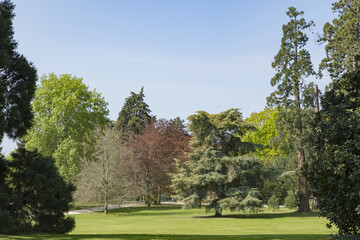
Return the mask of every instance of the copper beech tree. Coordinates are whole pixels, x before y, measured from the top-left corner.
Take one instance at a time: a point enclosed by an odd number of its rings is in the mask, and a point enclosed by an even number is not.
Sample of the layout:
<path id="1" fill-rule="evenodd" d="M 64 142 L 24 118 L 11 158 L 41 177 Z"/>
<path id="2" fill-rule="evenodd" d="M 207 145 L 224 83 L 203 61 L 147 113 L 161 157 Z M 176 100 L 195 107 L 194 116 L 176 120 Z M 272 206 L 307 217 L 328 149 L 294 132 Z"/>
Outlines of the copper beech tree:
<path id="1" fill-rule="evenodd" d="M 170 178 L 168 174 L 173 172 L 175 167 L 175 159 L 185 160 L 184 152 L 187 152 L 189 137 L 184 127 L 173 122 L 162 119 L 157 120 L 154 117 L 150 123 L 146 124 L 141 134 L 135 135 L 130 138 L 128 144 L 130 151 L 132 152 L 133 164 L 136 164 L 139 170 L 137 179 L 141 178 L 141 182 L 144 188 L 144 193 L 146 197 L 147 206 L 150 207 L 151 197 L 153 194 L 157 195 L 156 201 L 160 203 L 162 193 L 167 190 L 167 188 L 170 184 Z"/>

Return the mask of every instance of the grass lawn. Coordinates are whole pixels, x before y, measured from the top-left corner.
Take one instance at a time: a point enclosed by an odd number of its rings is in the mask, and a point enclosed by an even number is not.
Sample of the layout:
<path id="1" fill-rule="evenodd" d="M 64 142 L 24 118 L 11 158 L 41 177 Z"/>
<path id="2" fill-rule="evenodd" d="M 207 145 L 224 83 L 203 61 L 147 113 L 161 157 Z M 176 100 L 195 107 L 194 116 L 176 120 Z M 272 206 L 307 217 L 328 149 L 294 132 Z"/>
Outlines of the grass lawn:
<path id="1" fill-rule="evenodd" d="M 325 227 L 326 220 L 318 217 L 318 213 L 311 213 L 299 214 L 286 209 L 281 209 L 275 212 L 267 210 L 259 214 L 240 214 L 224 212 L 224 217 L 218 218 L 212 217 L 212 214 L 206 214 L 204 209 L 198 209 L 184 210 L 176 206 L 164 206 L 148 208 L 140 206 L 113 210 L 106 216 L 101 212 L 75 215 L 76 221 L 76 227 L 74 231 L 66 235 L 44 234 L 25 234 L 17 236 L 8 236 L 0 235 L 0 239 L 57 239 L 55 240 L 89 239 L 93 240 L 98 239 L 144 239 L 148 240 L 153 239 L 172 239 L 176 240 L 181 239 L 239 239 L 243 240 L 268 239 L 268 240 L 289 239 L 327 239 L 332 232 Z"/>

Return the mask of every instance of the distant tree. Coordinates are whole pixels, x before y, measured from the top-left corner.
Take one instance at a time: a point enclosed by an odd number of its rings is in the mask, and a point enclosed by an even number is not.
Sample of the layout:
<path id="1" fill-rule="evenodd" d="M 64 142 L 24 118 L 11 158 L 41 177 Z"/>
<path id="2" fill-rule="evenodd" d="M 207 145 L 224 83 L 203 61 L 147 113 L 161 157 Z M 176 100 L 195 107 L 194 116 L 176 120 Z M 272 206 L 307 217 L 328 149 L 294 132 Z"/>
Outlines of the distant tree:
<path id="1" fill-rule="evenodd" d="M 191 142 L 192 152 L 188 154 L 189 161 L 183 162 L 177 160 L 177 174 L 173 174 L 172 186 L 179 197 L 185 201 L 185 207 L 195 207 L 201 205 L 201 200 L 208 196 L 213 196 L 207 210 L 214 211 L 216 216 L 221 216 L 223 209 L 256 211 L 263 206 L 257 188 L 262 185 L 262 165 L 255 158 L 238 156 L 256 149 L 256 144 L 244 142 L 241 139 L 248 129 L 256 129 L 253 124 L 244 122 L 238 109 L 230 109 L 218 114 L 212 114 L 202 111 L 197 112 L 197 114 L 189 116 L 189 128 L 193 135 Z"/>
<path id="2" fill-rule="evenodd" d="M 77 189 L 75 193 L 75 200 L 82 202 L 104 202 L 104 213 L 108 214 L 108 207 L 109 203 L 118 204 L 125 200 L 129 200 L 136 197 L 134 188 L 130 184 L 132 183 L 128 181 L 127 162 L 127 158 L 125 148 L 125 146 L 120 139 L 118 132 L 108 124 L 104 129 L 98 128 L 94 131 L 94 136 L 96 139 L 94 155 L 95 160 L 88 161 L 84 160 L 81 171 L 76 177 Z"/>
<path id="3" fill-rule="evenodd" d="M 312 21 L 306 22 L 304 18 L 301 18 L 304 12 L 302 11 L 297 11 L 295 7 L 290 7 L 286 14 L 289 16 L 290 20 L 287 24 L 283 25 L 283 36 L 281 42 L 281 47 L 274 59 L 272 66 L 276 71 L 275 75 L 271 80 L 271 86 L 277 86 L 277 90 L 268 97 L 268 105 L 281 105 L 286 107 L 284 111 L 289 111 L 292 119 L 288 117 L 286 121 L 290 121 L 295 131 L 298 166 L 300 172 L 305 161 L 305 156 L 303 140 L 303 131 L 302 116 L 301 112 L 302 108 L 301 95 L 302 94 L 301 90 L 307 88 L 303 80 L 307 76 L 314 74 L 313 67 L 310 58 L 310 53 L 304 48 L 308 40 L 308 38 L 303 31 L 314 25 Z M 310 211 L 309 205 L 307 185 L 305 177 L 299 174 L 299 196 L 300 200 L 298 212 Z M 290 96 L 294 96 L 294 100 L 289 99 Z"/>
<path id="4" fill-rule="evenodd" d="M 73 230 L 75 226 L 74 218 L 63 214 L 69 210 L 73 191 L 75 190 L 73 185 L 65 182 L 59 174 L 52 158 L 42 156 L 36 152 L 30 152 L 21 147 L 11 154 L 11 161 L 9 161 L 9 168 L 8 185 L 10 188 L 10 210 L 11 216 L 17 220 L 12 227 L 21 232 L 32 230 L 33 231 L 60 233 L 65 233 Z"/>
<path id="5" fill-rule="evenodd" d="M 248 122 L 256 124 L 257 131 L 248 131 L 244 137 L 244 141 L 263 145 L 262 148 L 257 149 L 255 156 L 260 158 L 265 164 L 269 166 L 274 162 L 276 158 L 285 154 L 280 147 L 280 143 L 278 142 L 279 134 L 276 127 L 276 121 L 278 114 L 278 110 L 274 109 L 266 109 L 258 113 L 256 112 L 251 114 L 249 118 L 245 119 L 245 122 Z"/>
<path id="6" fill-rule="evenodd" d="M 145 194 L 148 207 L 150 207 L 151 197 L 151 193 L 157 193 L 157 201 L 160 202 L 161 193 L 170 185 L 170 180 L 169 173 L 173 173 L 175 165 L 175 158 L 184 160 L 184 153 L 187 149 L 189 137 L 185 133 L 184 129 L 168 121 L 161 119 L 159 120 L 153 119 L 150 123 L 146 124 L 141 134 L 135 135 L 130 138 L 128 143 L 130 151 L 133 153 L 133 159 L 141 170 L 141 176 L 143 177 L 146 188 Z"/>
<path id="7" fill-rule="evenodd" d="M 321 100 L 322 108 L 313 121 L 313 133 L 310 139 L 313 147 L 312 152 L 314 156 L 304 167 L 304 173 L 312 187 L 314 194 L 317 198 L 321 216 L 326 217 L 331 222 L 327 225 L 330 229 L 334 224 L 339 230 L 339 234 L 358 234 L 360 229 L 360 214 L 356 211 L 360 202 L 360 103 L 360 71 L 345 73 L 339 80 L 335 80 L 330 88 L 325 93 Z"/>
<path id="8" fill-rule="evenodd" d="M 82 82 L 82 78 L 78 78 L 69 74 L 65 74 L 58 76 L 52 73 L 47 76 L 45 74 L 41 79 L 41 85 L 37 88 L 34 99 L 32 103 L 32 107 L 35 115 L 32 127 L 28 130 L 27 135 L 23 138 L 26 142 L 26 148 L 31 150 L 36 148 L 43 156 L 51 156 L 55 158 L 57 167 L 58 167 L 61 175 L 65 177 L 67 181 L 71 181 L 74 175 L 78 173 L 81 161 L 80 158 L 84 156 L 84 143 L 91 145 L 93 140 L 89 136 L 96 126 L 105 124 L 108 112 L 106 103 L 99 93 L 89 90 L 87 86 Z"/>
<path id="9" fill-rule="evenodd" d="M 37 77 L 36 70 L 32 63 L 26 60 L 24 56 L 16 52 L 17 44 L 13 37 L 14 35 L 13 26 L 12 22 L 14 17 L 14 5 L 10 0 L 0 1 L 0 143 L 5 132 L 10 138 L 14 139 L 22 136 L 26 133 L 26 129 L 30 127 L 32 118 L 33 117 L 30 105 L 35 89 Z"/>
<path id="10" fill-rule="evenodd" d="M 173 119 L 170 119 L 170 122 L 175 124 L 177 126 L 185 130 L 186 129 L 185 120 L 184 120 L 179 117 L 177 117 Z"/>
<path id="11" fill-rule="evenodd" d="M 131 92 L 129 97 L 125 99 L 125 102 L 123 107 L 119 114 L 118 118 L 115 124 L 116 128 L 121 132 L 123 137 L 127 137 L 132 134 L 140 134 L 145 125 L 150 122 L 151 118 L 149 106 L 145 103 L 144 98 L 145 96 L 143 90 L 143 86 L 138 94 Z"/>
<path id="12" fill-rule="evenodd" d="M 331 23 L 327 22 L 323 28 L 323 34 L 319 41 L 325 43 L 326 57 L 321 62 L 319 69 L 321 71 L 325 69 L 330 73 L 331 78 L 335 80 L 340 78 L 343 73 L 356 70 L 359 66 L 360 62 L 360 8 L 360 0 L 338 0 L 332 4 L 332 9 L 334 13 L 337 13 L 337 17 Z"/>

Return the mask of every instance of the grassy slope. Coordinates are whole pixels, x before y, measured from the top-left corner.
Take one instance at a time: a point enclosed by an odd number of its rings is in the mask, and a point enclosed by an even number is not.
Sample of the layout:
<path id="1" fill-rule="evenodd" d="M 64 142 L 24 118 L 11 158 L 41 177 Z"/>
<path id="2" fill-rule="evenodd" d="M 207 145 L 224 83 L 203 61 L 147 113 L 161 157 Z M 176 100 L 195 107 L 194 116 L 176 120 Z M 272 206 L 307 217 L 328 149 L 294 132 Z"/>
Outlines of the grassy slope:
<path id="1" fill-rule="evenodd" d="M 275 213 L 267 211 L 261 214 L 233 214 L 225 211 L 225 217 L 219 218 L 214 218 L 209 214 L 205 214 L 204 209 L 183 210 L 178 207 L 156 207 L 148 209 L 144 207 L 130 207 L 111 211 L 107 217 L 102 213 L 93 213 L 76 215 L 76 228 L 71 234 L 67 235 L 35 234 L 27 234 L 20 236 L 4 236 L 0 235 L 0 239 L 101 239 L 192 239 L 270 239 L 274 240 L 279 239 L 326 239 L 331 232 L 325 228 L 326 220 L 318 217 L 316 213 L 310 213 L 304 214 L 292 213 L 288 210 L 282 209 Z"/>

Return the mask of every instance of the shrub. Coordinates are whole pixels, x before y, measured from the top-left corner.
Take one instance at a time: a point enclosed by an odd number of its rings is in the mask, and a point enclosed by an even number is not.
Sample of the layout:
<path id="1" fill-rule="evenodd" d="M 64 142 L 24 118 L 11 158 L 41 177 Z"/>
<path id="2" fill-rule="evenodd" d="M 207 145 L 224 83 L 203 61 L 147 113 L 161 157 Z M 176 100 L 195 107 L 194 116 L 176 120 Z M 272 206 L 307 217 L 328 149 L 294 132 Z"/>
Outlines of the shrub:
<path id="1" fill-rule="evenodd" d="M 14 219 L 12 232 L 35 231 L 57 233 L 65 233 L 73 230 L 75 224 L 74 217 L 66 216 L 63 213 L 69 211 L 72 200 L 72 195 L 74 188 L 73 184 L 66 183 L 59 174 L 52 158 L 44 157 L 37 153 L 28 151 L 20 147 L 17 151 L 11 154 L 11 159 L 8 163 L 8 173 L 7 186 L 9 186 L 9 198 L 10 214 Z M 3 234 L 8 230 L 0 229 Z"/>
<path id="2" fill-rule="evenodd" d="M 274 194 L 268 201 L 268 206 L 274 211 L 278 209 L 279 209 L 279 200 Z"/>
<path id="3" fill-rule="evenodd" d="M 298 202 L 296 198 L 296 195 L 292 192 L 288 192 L 288 194 L 286 198 L 285 199 L 285 207 L 286 207 L 290 209 L 296 208 L 298 206 Z"/>

